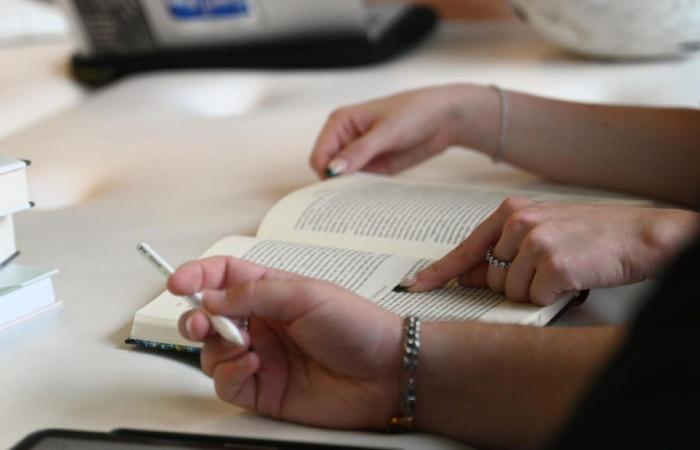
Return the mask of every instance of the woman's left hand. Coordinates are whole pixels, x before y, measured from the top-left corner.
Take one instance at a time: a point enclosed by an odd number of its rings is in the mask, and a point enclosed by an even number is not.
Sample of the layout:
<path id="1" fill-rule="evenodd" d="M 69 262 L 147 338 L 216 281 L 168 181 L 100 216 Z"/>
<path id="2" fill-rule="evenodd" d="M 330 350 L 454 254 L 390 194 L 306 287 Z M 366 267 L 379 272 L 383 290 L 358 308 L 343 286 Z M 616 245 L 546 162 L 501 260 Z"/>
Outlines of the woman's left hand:
<path id="1" fill-rule="evenodd" d="M 523 198 L 512 197 L 505 200 L 496 211 L 474 230 L 470 236 L 451 252 L 404 283 L 413 292 L 424 291 L 436 288 L 455 278 L 464 286 L 488 287 L 514 301 L 528 301 L 541 305 L 549 305 L 566 293 L 601 287 L 608 287 L 632 283 L 654 276 L 667 260 L 697 230 L 700 214 L 685 210 L 609 205 L 572 204 L 539 202 Z M 493 256 L 498 260 L 511 263 L 507 268 L 485 262 L 485 254 L 491 246 Z"/>

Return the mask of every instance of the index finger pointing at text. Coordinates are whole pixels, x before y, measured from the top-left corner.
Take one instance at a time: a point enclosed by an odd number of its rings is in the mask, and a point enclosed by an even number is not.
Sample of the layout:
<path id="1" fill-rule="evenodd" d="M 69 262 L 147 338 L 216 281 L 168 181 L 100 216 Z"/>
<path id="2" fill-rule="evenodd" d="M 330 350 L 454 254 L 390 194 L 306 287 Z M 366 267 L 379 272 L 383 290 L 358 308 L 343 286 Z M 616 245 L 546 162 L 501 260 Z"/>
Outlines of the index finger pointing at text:
<path id="1" fill-rule="evenodd" d="M 485 219 L 464 241 L 442 258 L 436 261 L 426 268 L 417 273 L 415 283 L 408 289 L 413 292 L 427 291 L 443 286 L 451 280 L 471 270 L 484 261 L 486 250 L 498 240 L 501 234 L 504 223 L 508 216 L 503 208 L 499 208 Z"/>

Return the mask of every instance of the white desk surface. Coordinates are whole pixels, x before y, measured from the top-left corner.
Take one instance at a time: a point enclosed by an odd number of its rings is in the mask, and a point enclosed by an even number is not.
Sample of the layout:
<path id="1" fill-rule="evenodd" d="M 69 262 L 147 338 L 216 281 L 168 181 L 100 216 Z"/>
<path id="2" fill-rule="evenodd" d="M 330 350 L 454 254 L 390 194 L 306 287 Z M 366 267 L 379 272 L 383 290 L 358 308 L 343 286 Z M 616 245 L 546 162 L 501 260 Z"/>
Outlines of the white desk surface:
<path id="1" fill-rule="evenodd" d="M 228 234 L 252 235 L 268 208 L 283 195 L 315 180 L 306 162 L 312 143 L 327 114 L 336 106 L 421 85 L 455 81 L 490 83 L 537 93 L 582 100 L 693 106 L 700 97 L 700 57 L 652 63 L 617 64 L 572 59 L 518 25 L 449 25 L 417 51 L 386 65 L 351 70 L 270 72 L 228 70 L 224 71 L 160 73 L 127 79 L 83 100 L 80 105 L 43 121 L 0 142 L 0 152 L 31 159 L 30 186 L 38 207 L 15 218 L 23 263 L 57 267 L 56 290 L 64 306 L 0 334 L 0 383 L 4 390 L 0 407 L 0 447 L 7 447 L 31 431 L 49 426 L 100 430 L 127 427 L 380 445 L 413 449 L 462 447 L 453 441 L 427 436 L 386 436 L 370 433 L 333 432 L 274 422 L 226 405 L 215 398 L 210 380 L 185 359 L 136 350 L 123 344 L 135 311 L 162 291 L 162 281 L 137 257 L 134 244 L 146 240 L 176 263 L 199 255 L 216 240 Z M 414 178 L 460 182 L 466 180 L 512 185 L 537 184 L 533 177 L 465 151 L 454 150 L 404 175 Z M 563 325 L 625 322 L 637 302 L 631 299 L 639 287 L 595 292 L 590 302 L 564 316 Z"/>
<path id="2" fill-rule="evenodd" d="M 10 43 L 0 41 L 0 139 L 31 124 L 76 104 L 85 96 L 85 91 L 69 78 L 68 59 L 71 47 L 66 40 L 57 40 L 43 43 Z"/>

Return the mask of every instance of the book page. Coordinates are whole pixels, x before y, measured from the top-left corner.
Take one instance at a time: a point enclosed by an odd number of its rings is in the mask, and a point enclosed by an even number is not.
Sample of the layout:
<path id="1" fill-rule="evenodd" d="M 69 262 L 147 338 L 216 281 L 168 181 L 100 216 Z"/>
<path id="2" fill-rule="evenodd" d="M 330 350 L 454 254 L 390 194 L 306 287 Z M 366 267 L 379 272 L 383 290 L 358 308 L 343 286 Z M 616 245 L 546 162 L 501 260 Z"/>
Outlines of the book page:
<path id="1" fill-rule="evenodd" d="M 459 186 L 448 187 L 415 183 L 392 178 L 359 174 L 321 182 L 295 192 L 284 198 L 270 210 L 258 231 L 259 238 L 311 243 L 329 246 L 379 252 L 412 257 L 439 258 L 460 242 L 487 216 L 500 204 L 506 194 L 497 193 Z"/>
<path id="2" fill-rule="evenodd" d="M 474 185 L 456 185 L 424 183 L 368 174 L 356 174 L 318 183 L 290 194 L 275 205 L 268 213 L 258 231 L 258 238 L 310 243 L 329 246 L 379 252 L 405 256 L 438 259 L 462 241 L 510 195 L 521 195 L 533 198 L 565 201 L 600 200 L 592 197 L 567 196 L 528 191 L 507 191 Z"/>

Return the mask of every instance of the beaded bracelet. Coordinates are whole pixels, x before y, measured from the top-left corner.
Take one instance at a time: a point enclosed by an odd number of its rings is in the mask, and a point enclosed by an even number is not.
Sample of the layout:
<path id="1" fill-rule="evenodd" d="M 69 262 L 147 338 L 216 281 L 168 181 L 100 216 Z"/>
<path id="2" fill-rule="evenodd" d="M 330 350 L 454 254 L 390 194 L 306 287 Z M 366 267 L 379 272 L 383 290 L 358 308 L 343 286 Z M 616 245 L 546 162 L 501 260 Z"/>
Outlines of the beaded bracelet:
<path id="1" fill-rule="evenodd" d="M 409 316 L 404 319 L 403 336 L 403 356 L 402 361 L 404 369 L 408 371 L 408 378 L 402 396 L 400 408 L 400 415 L 390 418 L 388 426 L 390 432 L 400 432 L 413 431 L 415 423 L 416 398 L 416 375 L 418 364 L 418 357 L 420 346 L 420 330 L 421 324 L 420 319 L 414 316 Z"/>

